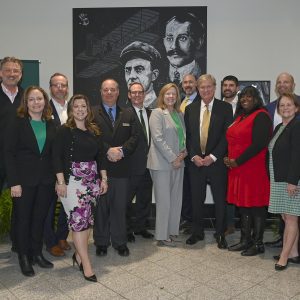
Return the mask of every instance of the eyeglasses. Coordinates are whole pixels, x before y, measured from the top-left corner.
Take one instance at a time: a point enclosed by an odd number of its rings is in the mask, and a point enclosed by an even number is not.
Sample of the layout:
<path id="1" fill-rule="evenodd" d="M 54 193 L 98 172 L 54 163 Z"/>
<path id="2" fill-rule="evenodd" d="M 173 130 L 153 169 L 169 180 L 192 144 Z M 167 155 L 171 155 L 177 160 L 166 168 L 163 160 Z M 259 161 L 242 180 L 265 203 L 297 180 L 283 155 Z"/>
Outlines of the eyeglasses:
<path id="1" fill-rule="evenodd" d="M 130 93 L 131 95 L 140 96 L 144 94 L 144 91 L 130 91 Z"/>
<path id="2" fill-rule="evenodd" d="M 58 83 L 56 84 L 51 84 L 51 87 L 62 88 L 60 89 L 66 88 L 69 86 L 66 84 Z"/>

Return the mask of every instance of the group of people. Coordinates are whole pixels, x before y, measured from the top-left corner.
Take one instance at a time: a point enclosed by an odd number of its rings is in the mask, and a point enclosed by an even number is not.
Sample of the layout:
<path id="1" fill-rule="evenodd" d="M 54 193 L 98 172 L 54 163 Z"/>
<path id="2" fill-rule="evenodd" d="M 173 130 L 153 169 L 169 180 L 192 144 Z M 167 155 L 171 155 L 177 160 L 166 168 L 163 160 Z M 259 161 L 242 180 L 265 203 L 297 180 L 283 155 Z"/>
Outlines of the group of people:
<path id="1" fill-rule="evenodd" d="M 264 253 L 263 235 L 268 204 L 270 212 L 282 215 L 285 225 L 283 250 L 276 258 L 275 270 L 284 270 L 289 263 L 300 263 L 298 248 L 298 216 L 300 212 L 299 195 L 300 160 L 298 156 L 300 144 L 299 139 L 300 123 L 297 118 L 299 103 L 294 93 L 294 80 L 290 74 L 283 73 L 277 78 L 276 89 L 280 98 L 275 101 L 277 116 L 281 121 L 272 134 L 272 117 L 265 108 L 257 90 L 252 85 L 239 92 L 237 78 L 231 75 L 224 78 L 222 82 L 223 101 L 215 98 L 216 80 L 211 74 L 203 74 L 198 79 L 192 74 L 183 75 L 182 81 L 183 99 L 181 89 L 174 83 L 168 83 L 162 87 L 156 102 L 158 106 L 151 111 L 144 106 L 145 88 L 141 82 L 130 82 L 128 89 L 129 108 L 122 108 L 118 106 L 119 88 L 118 82 L 111 78 L 103 80 L 100 87 L 101 103 L 92 108 L 86 95 L 76 94 L 68 101 L 68 81 L 65 75 L 56 72 L 50 79 L 51 100 L 41 87 L 30 86 L 23 92 L 18 84 L 22 76 L 22 62 L 15 57 L 6 57 L 1 61 L 0 68 L 2 80 L 0 91 L 1 111 L 1 150 L 3 158 L 0 162 L 1 186 L 6 179 L 13 201 L 12 226 L 11 234 L 13 249 L 17 252 L 21 271 L 26 276 L 34 276 L 33 264 L 45 268 L 52 268 L 53 264 L 44 257 L 42 252 L 44 240 L 51 255 L 60 256 L 71 247 L 66 241 L 69 229 L 72 233 L 75 251 L 72 257 L 73 265 L 77 265 L 86 280 L 97 282 L 88 254 L 88 241 L 91 226 L 97 255 L 105 256 L 111 244 L 121 257 L 130 255 L 126 242 L 134 242 L 136 234 L 151 240 L 154 235 L 146 229 L 151 206 L 153 185 L 156 207 L 155 238 L 158 246 L 175 247 L 180 221 L 186 219 L 192 222 L 192 232 L 185 244 L 192 245 L 205 238 L 204 227 L 204 217 L 207 186 L 210 185 L 215 206 L 216 228 L 215 238 L 218 248 L 241 252 L 244 257 Z M 241 238 L 239 243 L 228 247 L 225 237 L 226 227 L 234 224 L 235 207 L 239 208 L 241 219 Z M 57 198 L 62 204 L 56 232 L 52 229 Z M 136 198 L 135 209 L 132 208 L 132 198 Z"/>

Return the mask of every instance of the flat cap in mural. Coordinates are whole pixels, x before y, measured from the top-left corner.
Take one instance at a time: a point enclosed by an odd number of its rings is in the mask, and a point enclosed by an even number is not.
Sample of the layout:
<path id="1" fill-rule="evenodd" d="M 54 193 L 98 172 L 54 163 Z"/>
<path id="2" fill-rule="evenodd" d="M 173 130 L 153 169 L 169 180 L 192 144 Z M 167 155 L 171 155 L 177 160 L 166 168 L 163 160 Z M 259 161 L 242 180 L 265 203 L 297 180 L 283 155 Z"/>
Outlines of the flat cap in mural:
<path id="1" fill-rule="evenodd" d="M 139 41 L 134 41 L 125 47 L 122 51 L 120 55 L 120 58 L 121 62 L 125 64 L 128 60 L 136 58 L 142 58 L 150 61 L 155 63 L 162 58 L 159 52 L 151 45 L 147 43 Z"/>

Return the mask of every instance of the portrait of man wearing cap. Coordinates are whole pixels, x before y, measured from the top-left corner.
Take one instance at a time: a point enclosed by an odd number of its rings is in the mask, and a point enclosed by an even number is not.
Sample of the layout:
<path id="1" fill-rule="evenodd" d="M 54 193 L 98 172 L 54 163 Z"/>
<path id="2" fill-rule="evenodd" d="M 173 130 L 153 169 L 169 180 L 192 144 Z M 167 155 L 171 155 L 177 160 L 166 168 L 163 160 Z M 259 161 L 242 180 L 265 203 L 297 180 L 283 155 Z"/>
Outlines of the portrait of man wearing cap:
<path id="1" fill-rule="evenodd" d="M 134 41 L 125 47 L 122 51 L 120 55 L 120 59 L 123 65 L 124 65 L 125 79 L 128 88 L 132 82 L 140 82 L 143 86 L 145 91 L 145 95 L 144 106 L 150 109 L 156 108 L 156 102 L 157 96 L 153 86 L 153 82 L 158 79 L 159 73 L 158 64 L 161 59 L 160 53 L 151 45 L 147 43 L 139 41 Z"/>

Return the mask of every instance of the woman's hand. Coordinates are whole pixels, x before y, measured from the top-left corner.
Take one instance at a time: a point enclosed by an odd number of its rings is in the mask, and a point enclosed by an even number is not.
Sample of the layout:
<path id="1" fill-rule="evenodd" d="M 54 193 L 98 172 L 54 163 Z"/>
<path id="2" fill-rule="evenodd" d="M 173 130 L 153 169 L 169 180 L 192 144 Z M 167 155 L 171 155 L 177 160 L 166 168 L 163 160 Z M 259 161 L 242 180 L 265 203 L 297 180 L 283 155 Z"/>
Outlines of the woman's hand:
<path id="1" fill-rule="evenodd" d="M 298 185 L 288 184 L 287 185 L 287 192 L 290 197 L 294 197 L 298 195 L 299 190 L 297 186 Z"/>
<path id="2" fill-rule="evenodd" d="M 67 197 L 67 187 L 65 183 L 61 184 L 57 184 L 57 182 L 55 188 L 57 194 L 59 197 L 63 197 L 63 198 Z"/>
<path id="3" fill-rule="evenodd" d="M 107 180 L 101 180 L 100 189 L 100 195 L 102 195 L 106 193 L 108 189 L 108 185 Z"/>
<path id="4" fill-rule="evenodd" d="M 182 160 L 184 159 L 180 157 L 182 156 L 179 155 L 172 163 L 173 168 L 176 169 L 180 168 Z"/>
<path id="5" fill-rule="evenodd" d="M 17 198 L 15 197 L 21 197 L 22 195 L 22 189 L 21 185 L 15 185 L 17 186 L 12 186 L 11 189 L 11 197 Z"/>
<path id="6" fill-rule="evenodd" d="M 227 167 L 231 169 L 239 166 L 237 164 L 235 160 L 236 159 L 230 159 L 227 157 L 224 158 L 224 163 Z"/>

